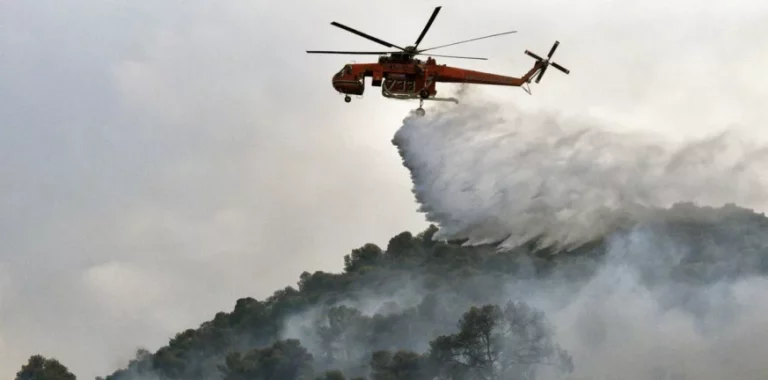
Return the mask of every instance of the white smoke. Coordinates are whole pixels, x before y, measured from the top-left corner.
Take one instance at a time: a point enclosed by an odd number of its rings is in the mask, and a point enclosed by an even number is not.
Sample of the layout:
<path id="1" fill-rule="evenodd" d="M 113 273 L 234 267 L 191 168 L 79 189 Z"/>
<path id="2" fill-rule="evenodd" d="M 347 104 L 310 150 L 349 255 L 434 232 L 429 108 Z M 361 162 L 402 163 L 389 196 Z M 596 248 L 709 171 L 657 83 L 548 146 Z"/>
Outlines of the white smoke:
<path id="1" fill-rule="evenodd" d="M 768 167 L 767 147 L 755 146 L 734 133 L 724 133 L 702 140 L 674 144 L 654 136 L 611 132 L 592 122 L 563 118 L 553 114 L 529 114 L 465 96 L 461 104 L 430 110 L 425 117 L 407 116 L 393 140 L 412 175 L 415 195 L 427 219 L 441 227 L 435 238 L 468 239 L 466 245 L 501 242 L 500 247 L 513 247 L 533 239 L 539 239 L 539 244 L 561 248 L 580 244 L 604 235 L 626 220 L 638 220 L 656 208 L 664 208 L 681 201 L 714 206 L 733 203 L 749 207 L 760 207 L 765 198 L 768 178 L 760 174 Z M 512 117 L 501 111 L 514 111 Z"/>
<path id="2" fill-rule="evenodd" d="M 680 264 L 682 251 L 688 251 L 697 244 L 690 238 L 676 240 L 663 231 L 637 228 L 611 238 L 606 263 L 588 283 L 559 305 L 544 307 L 558 329 L 558 341 L 573 354 L 576 365 L 576 378 L 638 380 L 681 380 L 685 379 L 716 380 L 729 378 L 740 379 L 763 379 L 768 371 L 768 361 L 763 359 L 768 347 L 768 319 L 765 315 L 768 290 L 768 280 L 763 276 L 743 275 L 732 280 L 720 279 L 708 284 L 693 284 L 666 279 L 649 284 L 642 272 L 647 269 L 656 274 L 669 271 Z M 723 260 L 710 264 L 715 267 L 737 259 L 735 252 L 742 253 L 743 245 L 734 234 L 731 241 L 721 241 Z M 531 294 L 531 302 L 547 305 L 546 294 Z M 765 249 L 767 238 L 754 238 L 749 244 L 758 243 Z"/>
<path id="3" fill-rule="evenodd" d="M 457 312 L 488 302 L 503 304 L 510 300 L 522 301 L 544 312 L 555 328 L 555 340 L 574 357 L 575 371 L 569 380 L 717 380 L 731 378 L 743 380 L 764 379 L 768 369 L 764 355 L 768 348 L 768 278 L 761 274 L 767 270 L 768 235 L 765 219 L 738 208 L 708 209 L 683 208 L 657 213 L 654 218 L 606 237 L 604 258 L 598 263 L 587 263 L 597 270 L 585 281 L 567 279 L 557 271 L 550 276 L 534 278 L 522 277 L 515 273 L 495 274 L 480 271 L 471 278 L 455 278 L 462 285 L 455 288 L 442 288 L 436 292 L 440 302 L 451 307 L 441 308 L 441 315 L 431 322 L 438 331 L 445 312 L 451 326 L 459 319 Z M 402 281 L 402 277 L 393 277 L 384 284 L 367 283 L 359 295 L 338 303 L 356 308 L 366 315 L 389 312 L 373 306 L 394 303 L 400 306 L 393 313 L 412 306 L 431 292 L 417 281 Z M 286 319 L 282 338 L 296 338 L 316 356 L 323 355 L 316 329 L 316 321 L 326 313 L 322 306 Z M 428 351 L 427 341 L 436 338 L 422 332 L 402 337 L 397 348 L 418 347 L 417 352 Z M 371 351 L 364 341 L 349 343 L 356 352 Z M 578 260 L 589 260 L 583 257 L 560 260 L 559 266 L 579 265 Z M 541 380 L 563 379 L 545 369 L 537 378 Z M 483 299 L 473 298 L 470 294 L 482 294 Z"/>

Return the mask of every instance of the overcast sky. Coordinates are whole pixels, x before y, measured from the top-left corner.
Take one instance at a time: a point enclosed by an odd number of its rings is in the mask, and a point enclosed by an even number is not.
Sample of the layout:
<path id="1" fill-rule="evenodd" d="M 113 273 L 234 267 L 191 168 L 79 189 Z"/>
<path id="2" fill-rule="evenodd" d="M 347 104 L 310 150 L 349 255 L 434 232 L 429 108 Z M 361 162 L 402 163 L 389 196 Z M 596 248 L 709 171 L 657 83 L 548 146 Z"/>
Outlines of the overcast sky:
<path id="1" fill-rule="evenodd" d="M 488 62 L 439 59 L 443 63 L 520 76 L 534 63 L 522 52 L 526 49 L 545 55 L 556 38 L 561 44 L 554 60 L 572 70 L 570 76 L 551 69 L 530 97 L 519 89 L 485 88 L 488 99 L 530 109 L 539 108 L 595 119 L 608 128 L 646 130 L 676 138 L 706 135 L 733 125 L 762 138 L 768 135 L 764 106 L 768 100 L 768 3 L 743 0 L 715 3 L 696 1 L 419 1 L 202 1 L 111 0 L 107 1 L 0 0 L 0 377 L 11 378 L 31 353 L 59 358 L 81 378 L 104 375 L 123 365 L 139 345 L 155 351 L 177 332 L 197 325 L 246 296 L 264 298 L 280 287 L 295 284 L 301 271 L 341 270 L 344 254 L 369 241 L 385 246 L 390 237 L 404 230 L 419 231 L 426 226 L 413 200 L 409 175 L 390 140 L 412 104 L 382 98 L 378 87 L 348 105 L 330 86 L 330 76 L 350 60 L 365 61 L 368 57 L 306 55 L 305 49 L 379 49 L 376 44 L 328 25 L 335 20 L 400 45 L 413 43 L 436 4 L 444 7 L 421 46 L 426 47 L 508 30 L 518 30 L 517 34 L 443 49 L 440 54 L 488 56 Z"/>

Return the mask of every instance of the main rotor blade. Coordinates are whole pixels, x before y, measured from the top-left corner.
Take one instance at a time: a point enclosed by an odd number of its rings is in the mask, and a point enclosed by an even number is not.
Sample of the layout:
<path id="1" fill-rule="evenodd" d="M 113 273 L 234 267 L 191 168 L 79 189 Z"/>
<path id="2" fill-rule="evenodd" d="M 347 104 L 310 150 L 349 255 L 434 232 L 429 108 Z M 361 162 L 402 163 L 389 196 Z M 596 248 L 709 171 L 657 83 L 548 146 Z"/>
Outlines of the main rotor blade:
<path id="1" fill-rule="evenodd" d="M 417 48 L 431 26 L 435 19 L 441 9 L 441 6 L 437 6 L 434 10 L 430 18 L 415 43 L 414 48 Z"/>
<path id="2" fill-rule="evenodd" d="M 566 74 L 569 74 L 570 71 L 569 70 L 554 62 L 551 62 L 550 64 Z"/>
<path id="3" fill-rule="evenodd" d="M 555 41 L 555 42 L 552 47 L 548 54 L 548 58 L 551 58 L 552 56 L 559 44 L 559 41 Z"/>
<path id="4" fill-rule="evenodd" d="M 514 33 L 516 33 L 516 31 L 507 31 L 509 32 L 504 32 L 486 36 L 471 39 L 453 43 L 445 45 L 438 46 L 426 49 L 420 50 L 418 51 L 420 52 L 429 51 L 427 50 L 432 50 L 445 47 L 452 46 L 460 44 L 479 40 L 493 37 L 498 36 Z"/>
<path id="5" fill-rule="evenodd" d="M 425 54 L 424 54 L 417 54 L 415 55 L 429 56 L 436 57 L 451 58 L 466 59 L 483 60 L 487 60 L 487 58 L 475 57 L 458 56 L 446 55 Z"/>
<path id="6" fill-rule="evenodd" d="M 404 51 L 405 49 L 396 45 L 390 43 L 374 37 L 339 23 L 334 21 L 330 24 L 357 35 L 375 42 L 388 47 L 393 47 Z"/>
<path id="7" fill-rule="evenodd" d="M 306 51 L 307 53 L 314 54 L 341 54 L 364 55 L 384 55 L 394 53 L 400 53 L 398 52 L 374 52 L 370 51 L 366 52 L 360 51 Z"/>

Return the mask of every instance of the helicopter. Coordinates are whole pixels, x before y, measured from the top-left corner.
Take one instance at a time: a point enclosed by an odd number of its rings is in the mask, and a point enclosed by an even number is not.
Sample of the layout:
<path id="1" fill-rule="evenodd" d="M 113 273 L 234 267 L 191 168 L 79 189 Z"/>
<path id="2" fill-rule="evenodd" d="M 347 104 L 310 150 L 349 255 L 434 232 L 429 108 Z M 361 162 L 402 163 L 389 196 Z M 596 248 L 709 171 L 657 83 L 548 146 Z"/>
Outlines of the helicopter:
<path id="1" fill-rule="evenodd" d="M 419 50 L 419 46 L 443 6 L 437 6 L 413 46 L 401 47 L 337 22 L 333 21 L 331 25 L 390 48 L 400 49 L 396 51 L 334 51 L 306 50 L 311 54 L 379 55 L 377 63 L 356 63 L 346 64 L 332 78 L 332 86 L 338 92 L 344 95 L 345 102 L 351 102 L 351 95 L 362 96 L 365 90 L 365 79 L 371 77 L 371 86 L 381 87 L 383 97 L 404 100 L 420 99 L 419 107 L 416 111 L 417 115 L 425 116 L 423 105 L 425 100 L 436 101 L 450 101 L 458 104 L 458 99 L 451 97 L 441 98 L 437 97 L 436 83 L 458 83 L 522 87 L 527 93 L 532 94 L 528 86 L 535 76 L 535 84 L 539 82 L 550 65 L 566 74 L 571 72 L 557 63 L 550 61 L 559 44 L 556 40 L 545 59 L 527 50 L 523 52 L 536 60 L 532 68 L 521 77 L 514 77 L 437 64 L 435 57 L 482 60 L 487 58 L 432 54 L 423 54 L 428 51 L 493 37 L 515 33 L 516 31 L 504 32 Z M 427 60 L 420 60 L 415 56 L 427 56 Z"/>

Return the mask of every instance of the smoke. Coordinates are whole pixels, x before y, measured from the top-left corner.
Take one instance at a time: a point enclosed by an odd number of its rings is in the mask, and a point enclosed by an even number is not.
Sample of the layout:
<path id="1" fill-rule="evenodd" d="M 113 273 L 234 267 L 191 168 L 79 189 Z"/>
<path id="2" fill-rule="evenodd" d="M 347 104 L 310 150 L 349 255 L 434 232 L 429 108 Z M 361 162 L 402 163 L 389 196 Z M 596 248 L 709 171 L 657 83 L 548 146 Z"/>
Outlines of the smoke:
<path id="1" fill-rule="evenodd" d="M 496 277 L 483 273 L 470 278 L 448 279 L 456 286 L 429 290 L 417 281 L 405 282 L 394 276 L 391 283 L 371 286 L 339 303 L 361 310 L 364 315 L 395 314 L 419 300 L 426 305 L 430 293 L 439 305 L 429 327 L 396 337 L 396 347 L 425 352 L 429 341 L 438 335 L 455 332 L 457 320 L 467 308 L 487 303 L 503 304 L 508 300 L 522 301 L 544 312 L 556 329 L 555 341 L 573 356 L 576 370 L 571 379 L 609 380 L 676 380 L 763 379 L 768 370 L 764 355 L 768 347 L 768 279 L 762 274 L 768 272 L 768 225 L 756 215 L 740 208 L 698 209 L 686 213 L 683 207 L 657 213 L 655 217 L 605 237 L 605 257 L 594 266 L 593 275 L 584 281 L 566 279 L 561 273 L 572 268 L 561 268 L 546 278 L 523 278 L 514 273 Z M 319 307 L 287 319 L 283 337 L 299 338 L 315 356 L 323 355 L 316 328 L 328 309 Z M 363 354 L 374 350 L 364 340 L 344 342 L 347 350 Z M 401 306 L 384 311 L 369 305 L 393 303 Z M 556 380 L 543 371 L 538 380 Z M 391 290 L 393 284 L 401 285 L 396 293 Z M 342 366 L 361 361 L 355 359 L 349 363 L 334 363 Z M 578 262 L 566 262 L 565 266 L 577 266 Z"/>
<path id="2" fill-rule="evenodd" d="M 609 132 L 594 121 L 563 117 L 550 113 L 529 114 L 511 107 L 503 108 L 486 100 L 464 96 L 461 104 L 430 110 L 425 117 L 407 116 L 393 140 L 412 176 L 415 196 L 428 220 L 441 227 L 435 238 L 468 239 L 467 244 L 500 243 L 500 247 L 513 247 L 537 238 L 540 245 L 566 248 L 598 238 L 629 221 L 641 220 L 660 208 L 682 201 L 706 205 L 720 205 L 731 202 L 754 207 L 762 206 L 768 178 L 760 174 L 768 167 L 766 147 L 755 146 L 735 133 L 725 132 L 706 139 L 675 144 L 651 135 Z"/>
<path id="3" fill-rule="evenodd" d="M 573 356 L 575 367 L 572 379 L 608 380 L 763 379 L 768 370 L 764 355 L 768 348 L 768 280 L 764 275 L 768 270 L 768 224 L 763 217 L 740 208 L 691 208 L 681 206 L 657 213 L 643 222 L 606 236 L 602 248 L 605 254 L 600 262 L 588 262 L 592 275 L 585 280 L 569 280 L 562 274 L 580 265 L 581 256 L 567 262 L 548 277 L 526 278 L 513 273 L 497 276 L 481 273 L 468 278 L 447 279 L 440 288 L 430 290 L 424 284 L 429 281 L 426 273 L 421 274 L 423 284 L 416 280 L 419 272 L 412 272 L 411 282 L 394 275 L 389 283 L 368 286 L 338 304 L 355 308 L 368 316 L 397 314 L 421 301 L 420 309 L 430 302 L 437 303 L 427 329 L 415 328 L 410 334 L 393 336 L 394 346 L 424 352 L 428 349 L 427 342 L 440 334 L 454 333 L 459 316 L 470 307 L 489 303 L 504 304 L 507 300 L 522 301 L 544 312 L 555 328 L 555 341 Z M 299 338 L 314 355 L 320 357 L 323 351 L 317 330 L 327 311 L 327 305 L 286 319 L 282 338 Z M 345 340 L 346 349 L 364 356 L 375 349 L 366 340 Z M 337 362 L 332 365 L 349 370 L 363 359 L 357 358 L 348 362 Z M 559 378 L 542 371 L 538 380 L 552 380 Z M 370 305 L 396 304 L 388 310 Z"/>
<path id="4" fill-rule="evenodd" d="M 721 274 L 704 283 L 663 275 L 691 268 L 690 258 L 703 256 L 704 252 L 692 251 L 697 245 L 697 239 L 715 235 L 716 231 L 702 228 L 696 233 L 681 237 L 660 228 L 656 229 L 639 226 L 627 232 L 615 235 L 610 239 L 606 261 L 594 277 L 560 305 L 545 307 L 558 328 L 560 341 L 573 354 L 579 378 L 643 380 L 678 379 L 761 379 L 768 370 L 768 365 L 763 356 L 768 350 L 768 320 L 765 303 L 768 289 L 768 279 L 761 275 L 747 274 L 731 277 Z M 729 236 L 721 235 L 720 246 L 710 250 L 721 257 L 698 265 L 703 270 L 722 272 L 722 267 L 738 262 L 745 246 L 753 244 L 760 245 L 762 256 L 768 251 L 768 239 L 761 237 L 741 237 L 734 228 Z M 649 280 L 648 273 L 657 275 Z M 662 224 L 674 229 L 674 224 Z"/>

